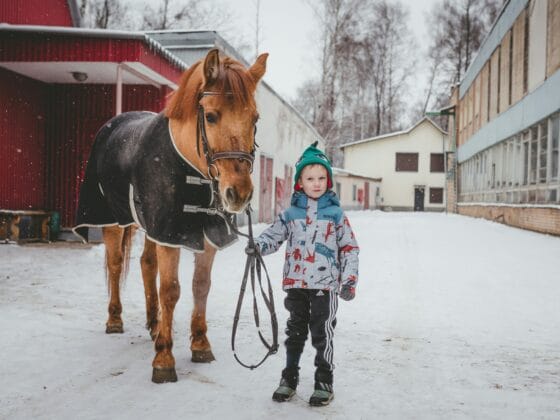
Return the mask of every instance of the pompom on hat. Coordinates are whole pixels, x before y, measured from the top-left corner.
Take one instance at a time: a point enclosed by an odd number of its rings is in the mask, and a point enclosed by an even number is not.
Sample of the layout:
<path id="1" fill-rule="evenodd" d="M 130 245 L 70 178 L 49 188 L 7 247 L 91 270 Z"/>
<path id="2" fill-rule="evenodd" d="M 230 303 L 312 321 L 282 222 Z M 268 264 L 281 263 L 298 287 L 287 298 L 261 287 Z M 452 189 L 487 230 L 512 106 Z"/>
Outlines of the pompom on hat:
<path id="1" fill-rule="evenodd" d="M 294 178 L 294 189 L 299 192 L 301 188 L 298 183 L 302 171 L 305 166 L 313 164 L 319 164 L 325 167 L 327 171 L 328 179 L 327 184 L 327 188 L 330 189 L 333 187 L 332 176 L 332 171 L 331 164 L 329 160 L 326 155 L 322 151 L 317 148 L 318 142 L 317 140 L 313 144 L 307 147 L 297 162 L 295 166 L 296 170 Z"/>

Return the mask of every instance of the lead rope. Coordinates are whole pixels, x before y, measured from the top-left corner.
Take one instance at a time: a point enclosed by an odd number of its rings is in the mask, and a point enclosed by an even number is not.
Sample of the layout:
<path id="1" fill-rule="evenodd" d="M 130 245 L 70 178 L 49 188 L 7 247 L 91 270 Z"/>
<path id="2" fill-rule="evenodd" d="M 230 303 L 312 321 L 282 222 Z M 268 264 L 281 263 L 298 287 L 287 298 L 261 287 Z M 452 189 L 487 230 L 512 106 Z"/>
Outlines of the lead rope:
<path id="1" fill-rule="evenodd" d="M 231 343 L 234 356 L 238 363 L 243 366 L 252 370 L 258 367 L 271 355 L 277 353 L 278 349 L 278 326 L 277 317 L 275 311 L 272 287 L 269 275 L 261 255 L 255 247 L 252 228 L 251 213 L 249 207 L 246 211 L 248 218 L 248 235 L 241 233 L 234 226 L 233 230 L 238 234 L 247 238 L 249 247 L 255 250 L 254 254 L 247 256 L 244 274 L 242 281 L 236 310 L 233 323 Z M 239 318 L 249 275 L 251 279 L 251 285 L 253 296 L 253 313 L 255 322 L 260 340 L 268 350 L 267 354 L 263 358 L 260 362 L 255 365 L 248 365 L 241 361 L 237 355 L 235 349 L 235 341 Z M 263 300 L 270 314 L 272 331 L 272 345 L 265 339 L 260 329 L 259 315 L 256 297 L 255 286 L 255 272 L 259 285 Z M 268 283 L 268 297 L 265 292 L 262 283 L 262 269 L 264 269 Z"/>

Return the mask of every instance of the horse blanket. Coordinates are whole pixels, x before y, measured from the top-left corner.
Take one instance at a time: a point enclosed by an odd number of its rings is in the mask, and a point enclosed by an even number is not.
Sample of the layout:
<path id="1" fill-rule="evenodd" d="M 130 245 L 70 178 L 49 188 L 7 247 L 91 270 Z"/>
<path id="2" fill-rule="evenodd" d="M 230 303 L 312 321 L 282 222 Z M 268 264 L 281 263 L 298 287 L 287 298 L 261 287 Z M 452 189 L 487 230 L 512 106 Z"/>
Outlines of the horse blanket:
<path id="1" fill-rule="evenodd" d="M 87 242 L 89 227 L 117 225 L 124 227 L 136 223 L 152 241 L 162 244 L 176 247 L 180 246 L 195 251 L 203 251 L 205 238 L 219 250 L 233 243 L 238 238 L 229 226 L 235 226 L 234 215 L 216 209 L 219 198 L 212 181 L 204 177 L 179 151 L 172 140 L 168 119 L 164 115 L 147 112 L 126 112 L 112 119 L 101 128 L 96 137 L 88 163 L 84 180 L 80 192 L 76 226 L 73 231 Z"/>

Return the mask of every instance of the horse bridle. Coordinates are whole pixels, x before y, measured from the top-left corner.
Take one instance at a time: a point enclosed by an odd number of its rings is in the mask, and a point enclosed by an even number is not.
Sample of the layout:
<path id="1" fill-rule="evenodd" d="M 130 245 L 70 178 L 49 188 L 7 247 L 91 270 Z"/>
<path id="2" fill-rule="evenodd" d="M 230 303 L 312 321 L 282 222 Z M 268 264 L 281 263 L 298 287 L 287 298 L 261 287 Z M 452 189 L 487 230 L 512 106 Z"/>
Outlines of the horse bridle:
<path id="1" fill-rule="evenodd" d="M 216 165 L 216 162 L 221 159 L 235 159 L 248 161 L 250 165 L 250 173 L 252 173 L 255 156 L 255 149 L 257 145 L 255 141 L 251 152 L 238 151 L 214 152 L 210 148 L 206 132 L 205 115 L 204 109 L 199 101 L 197 120 L 197 152 L 200 157 L 200 143 L 202 143 L 204 153 L 208 167 L 207 174 L 210 179 L 214 180 L 219 177 L 219 171 Z M 231 92 L 227 92 L 223 93 L 210 91 L 204 91 L 199 94 L 199 100 L 206 96 L 233 95 Z M 255 130 L 254 134 L 256 134 L 256 124 L 255 126 Z M 212 169 L 214 169 L 214 174 L 212 173 Z"/>

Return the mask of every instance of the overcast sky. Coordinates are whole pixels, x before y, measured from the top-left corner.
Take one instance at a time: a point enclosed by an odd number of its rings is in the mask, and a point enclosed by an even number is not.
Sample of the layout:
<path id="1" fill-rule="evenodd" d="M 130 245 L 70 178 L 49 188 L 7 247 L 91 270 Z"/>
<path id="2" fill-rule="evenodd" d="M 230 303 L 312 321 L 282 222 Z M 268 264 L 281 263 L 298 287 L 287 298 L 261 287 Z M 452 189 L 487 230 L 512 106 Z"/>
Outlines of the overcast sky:
<path id="1" fill-rule="evenodd" d="M 313 11 L 306 0 L 260 0 L 260 36 L 259 51 L 270 53 L 264 80 L 275 90 L 289 101 L 295 97 L 297 89 L 307 79 L 318 77 L 320 59 L 319 32 Z M 242 40 L 249 45 L 249 49 L 241 51 L 248 60 L 255 57 L 256 8 L 257 0 L 213 0 L 218 4 L 225 4 L 231 12 L 231 27 L 235 29 L 231 32 L 219 34 L 235 46 Z M 418 58 L 426 50 L 429 39 L 428 28 L 425 22 L 427 13 L 438 0 L 399 0 L 410 9 L 410 28 L 419 47 Z M 418 101 L 426 82 L 426 73 L 420 60 L 418 64 L 415 80 L 411 80 L 410 103 Z M 126 0 L 131 7 L 140 13 L 146 3 L 155 4 L 147 0 Z M 176 5 L 181 0 L 173 0 Z"/>
<path id="2" fill-rule="evenodd" d="M 279 93 L 289 99 L 294 97 L 297 89 L 305 80 L 318 74 L 318 30 L 310 6 L 303 0 L 261 0 L 260 5 L 261 34 L 260 51 L 270 53 L 265 80 Z M 410 8 L 410 28 L 421 49 L 426 50 L 428 39 L 428 29 L 425 23 L 425 15 L 437 0 L 400 0 Z M 238 16 L 234 19 L 239 20 L 239 27 L 245 33 L 244 38 L 254 44 L 255 32 L 256 0 L 220 0 L 229 5 Z M 421 70 L 416 85 L 423 85 L 425 79 Z M 410 92 L 416 97 L 419 92 Z"/>

